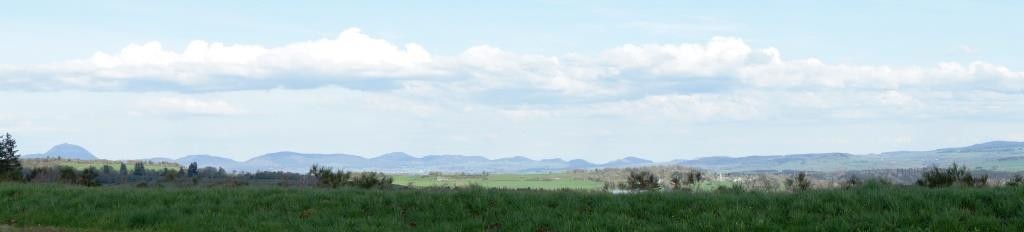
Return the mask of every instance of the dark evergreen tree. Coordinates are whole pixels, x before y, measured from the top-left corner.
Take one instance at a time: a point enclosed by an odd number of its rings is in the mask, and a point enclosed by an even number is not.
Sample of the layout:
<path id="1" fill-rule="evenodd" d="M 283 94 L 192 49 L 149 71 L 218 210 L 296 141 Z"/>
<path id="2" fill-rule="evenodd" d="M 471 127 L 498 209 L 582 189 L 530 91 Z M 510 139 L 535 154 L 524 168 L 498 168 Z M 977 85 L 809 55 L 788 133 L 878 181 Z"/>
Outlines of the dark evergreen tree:
<path id="1" fill-rule="evenodd" d="M 134 166 L 133 174 L 137 176 L 144 176 L 146 172 L 145 171 L 145 166 L 143 162 L 136 162 Z"/>
<path id="2" fill-rule="evenodd" d="M 127 176 L 128 175 L 128 171 L 127 166 L 123 161 L 120 165 L 119 173 L 123 176 Z"/>
<path id="3" fill-rule="evenodd" d="M 112 166 L 108 165 L 103 165 L 101 170 L 103 175 L 109 175 L 113 173 L 114 172 L 114 168 Z"/>
<path id="4" fill-rule="evenodd" d="M 0 181 L 5 180 L 20 180 L 22 176 L 22 167 L 19 158 L 16 142 L 10 134 L 5 134 L 0 141 Z"/>
<path id="5" fill-rule="evenodd" d="M 64 183 L 75 184 L 79 183 L 80 179 L 79 181 L 78 175 L 75 170 L 71 167 L 67 166 L 60 166 L 58 169 L 60 181 Z"/>
<path id="6" fill-rule="evenodd" d="M 194 177 L 198 176 L 199 172 L 198 170 L 198 166 L 196 162 L 193 162 L 189 165 L 188 170 L 188 177 Z"/>
<path id="7" fill-rule="evenodd" d="M 78 184 L 86 186 L 99 186 L 100 184 L 98 180 L 99 172 L 95 167 L 90 167 L 90 168 L 83 170 L 83 171 L 78 177 L 77 185 Z"/>

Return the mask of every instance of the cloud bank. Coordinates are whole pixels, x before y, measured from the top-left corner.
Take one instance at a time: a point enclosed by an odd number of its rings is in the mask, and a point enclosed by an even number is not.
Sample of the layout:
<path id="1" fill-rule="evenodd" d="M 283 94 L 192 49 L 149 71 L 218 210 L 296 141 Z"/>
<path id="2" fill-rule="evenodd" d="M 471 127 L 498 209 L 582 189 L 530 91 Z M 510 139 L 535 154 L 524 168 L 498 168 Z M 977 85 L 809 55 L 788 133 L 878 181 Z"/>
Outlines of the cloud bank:
<path id="1" fill-rule="evenodd" d="M 777 48 L 754 48 L 739 38 L 715 37 L 704 43 L 658 44 L 628 44 L 593 53 L 556 55 L 520 54 L 485 45 L 470 47 L 460 54 L 445 56 L 434 55 L 421 45 L 414 43 L 400 45 L 366 35 L 357 27 L 340 32 L 338 37 L 292 43 L 277 47 L 220 43 L 198 40 L 190 42 L 182 51 L 170 51 L 157 42 L 131 44 L 114 53 L 98 52 L 88 58 L 41 65 L 0 67 L 0 81 L 5 89 L 34 90 L 167 91 L 191 92 L 285 88 L 312 88 L 329 85 L 384 89 L 396 88 L 410 81 L 445 86 L 451 90 L 472 91 L 513 90 L 547 92 L 568 96 L 595 96 L 622 95 L 651 92 L 644 88 L 654 82 L 661 86 L 704 84 L 709 89 L 747 88 L 800 90 L 829 89 L 901 90 L 916 89 L 956 90 L 966 88 L 1005 92 L 1021 92 L 1024 88 L 1024 73 L 986 62 L 960 63 L 943 63 L 930 67 L 898 67 L 840 64 L 829 64 L 813 58 L 786 60 Z"/>
<path id="2" fill-rule="evenodd" d="M 115 52 L 98 52 L 86 58 L 36 65 L 0 65 L 0 97 L 22 99 L 19 112 L 0 112 L 0 126 L 30 133 L 89 136 L 86 130 L 101 130 L 131 140 L 138 131 L 118 126 L 152 127 L 151 138 L 186 137 L 197 131 L 216 129 L 203 135 L 202 141 L 238 140 L 241 145 L 262 135 L 300 131 L 310 136 L 276 137 L 291 148 L 349 146 L 359 153 L 387 152 L 374 149 L 438 152 L 515 152 L 519 154 L 558 153 L 595 153 L 611 158 L 634 152 L 656 152 L 667 156 L 678 141 L 689 139 L 694 147 L 709 136 L 719 136 L 719 144 L 761 139 L 775 143 L 799 144 L 815 138 L 836 146 L 855 137 L 876 136 L 870 127 L 912 143 L 915 137 L 937 138 L 937 132 L 903 133 L 899 126 L 923 124 L 912 131 L 987 126 L 987 130 L 963 129 L 959 134 L 977 136 L 1014 130 L 998 122 L 1016 122 L 1024 112 L 1024 73 L 1000 65 L 979 61 L 967 63 L 946 62 L 928 66 L 903 66 L 835 64 L 813 58 L 788 58 L 777 48 L 752 46 L 741 38 L 715 37 L 700 43 L 656 44 L 626 44 L 598 51 L 554 55 L 519 53 L 488 45 L 473 46 L 455 54 L 437 55 L 417 43 L 399 43 L 378 39 L 354 28 L 342 31 L 337 37 L 290 43 L 274 47 L 193 40 L 181 51 L 167 49 L 159 42 L 131 44 Z M 81 131 L 72 130 L 84 121 L 49 114 L 55 108 L 82 120 L 109 119 Z M 747 133 L 783 133 L 797 129 L 808 136 L 754 136 Z M 251 148 L 252 152 L 275 149 L 271 141 Z M 883 136 L 875 142 L 902 149 Z M 445 150 L 455 143 L 460 150 Z M 831 137 L 836 132 L 850 135 Z"/>

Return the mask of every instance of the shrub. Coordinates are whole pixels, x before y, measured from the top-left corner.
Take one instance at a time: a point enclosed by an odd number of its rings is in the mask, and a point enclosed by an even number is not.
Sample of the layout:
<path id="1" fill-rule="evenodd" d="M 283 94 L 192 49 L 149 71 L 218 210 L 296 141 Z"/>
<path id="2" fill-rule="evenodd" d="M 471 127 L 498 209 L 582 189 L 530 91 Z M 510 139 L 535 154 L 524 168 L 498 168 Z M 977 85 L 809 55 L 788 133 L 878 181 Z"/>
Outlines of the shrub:
<path id="1" fill-rule="evenodd" d="M 58 167 L 59 178 L 61 182 L 74 184 L 78 182 L 78 178 L 77 174 L 73 168 L 72 167 L 64 166 L 60 166 L 62 167 Z"/>
<path id="2" fill-rule="evenodd" d="M 99 171 L 94 167 L 90 167 L 90 168 L 83 170 L 81 174 L 79 175 L 76 183 L 81 185 L 88 186 L 99 186 L 100 184 L 98 181 Z"/>
<path id="3" fill-rule="evenodd" d="M 316 180 L 319 187 L 325 187 L 336 188 L 345 185 L 349 180 L 351 176 L 351 172 L 347 172 L 342 170 L 335 171 L 330 168 L 326 167 L 320 167 L 317 165 L 313 165 L 309 171 L 309 175 L 313 176 Z"/>
<path id="4" fill-rule="evenodd" d="M 954 162 L 949 168 L 943 169 L 933 165 L 929 170 L 924 172 L 921 177 L 915 184 L 932 188 L 937 187 L 946 187 L 955 185 L 977 187 L 985 186 L 987 182 L 988 176 L 984 175 L 976 178 L 966 169 L 966 165 L 958 165 Z"/>
<path id="5" fill-rule="evenodd" d="M 679 172 L 673 172 L 670 177 L 670 182 L 672 185 L 672 189 L 677 190 L 681 189 L 683 184 L 683 182 L 685 177 L 683 173 Z"/>
<path id="6" fill-rule="evenodd" d="M 687 184 L 693 185 L 697 184 L 703 180 L 703 173 L 697 170 L 691 170 L 687 172 L 686 176 Z"/>
<path id="7" fill-rule="evenodd" d="M 805 172 L 799 172 L 797 175 L 790 179 L 786 179 L 786 185 L 790 190 L 795 192 L 800 191 L 805 191 L 811 189 L 811 182 L 807 177 Z"/>
<path id="8" fill-rule="evenodd" d="M 746 189 L 754 191 L 760 191 L 767 192 L 774 191 L 778 190 L 779 186 L 778 182 L 775 181 L 767 175 L 763 174 L 758 175 L 758 176 L 751 179 L 746 182 L 747 187 Z"/>
<path id="9" fill-rule="evenodd" d="M 745 192 L 745 190 L 742 185 L 733 185 L 726 187 L 728 186 L 721 185 L 723 186 L 718 186 L 715 190 L 715 192 L 720 193 L 741 193 Z"/>
<path id="10" fill-rule="evenodd" d="M 51 167 L 36 167 L 29 170 L 26 175 L 26 180 L 33 182 L 50 183 L 56 182 L 68 184 L 73 184 L 89 186 L 99 186 L 100 182 L 99 178 L 101 174 L 100 169 L 93 167 L 80 171 L 68 166 Z"/>
<path id="11" fill-rule="evenodd" d="M 639 171 L 635 170 L 631 170 L 629 175 L 627 179 L 627 185 L 628 189 L 633 190 L 654 190 L 660 188 L 659 182 L 659 178 L 649 171 L 643 170 Z"/>
<path id="12" fill-rule="evenodd" d="M 863 184 L 863 182 L 860 178 L 855 175 L 850 175 L 848 178 L 841 183 L 841 186 L 845 188 L 850 188 L 859 186 Z"/>
<path id="13" fill-rule="evenodd" d="M 362 188 L 384 188 L 388 187 L 392 184 L 393 180 L 392 178 L 382 173 L 374 172 L 364 172 L 359 175 L 355 176 L 352 180 L 354 185 Z"/>
<path id="14" fill-rule="evenodd" d="M 1024 186 L 1024 176 L 1023 176 L 1019 174 L 1015 174 L 1014 177 L 1009 180 L 1004 184 L 1007 186 L 1013 187 L 1020 186 Z"/>

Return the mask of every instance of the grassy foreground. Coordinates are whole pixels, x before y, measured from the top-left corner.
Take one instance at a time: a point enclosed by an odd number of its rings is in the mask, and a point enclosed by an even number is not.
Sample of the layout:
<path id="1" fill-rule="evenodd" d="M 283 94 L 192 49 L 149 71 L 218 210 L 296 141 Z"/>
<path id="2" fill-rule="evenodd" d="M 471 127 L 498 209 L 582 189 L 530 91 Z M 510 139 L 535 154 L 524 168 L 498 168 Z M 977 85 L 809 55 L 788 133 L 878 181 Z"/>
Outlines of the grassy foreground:
<path id="1" fill-rule="evenodd" d="M 559 191 L 520 191 L 479 189 L 457 190 L 402 190 L 322 189 L 259 187 L 221 188 L 155 188 L 99 187 L 0 183 L 0 224 L 11 224 L 15 227 L 50 227 L 78 230 L 202 231 L 401 231 L 416 230 L 439 231 L 629 231 L 647 230 L 668 231 L 693 230 L 740 231 L 754 230 L 871 231 L 913 230 L 926 231 L 1024 231 L 1024 188 L 932 189 L 913 187 L 868 187 L 851 190 L 827 190 L 798 193 L 650 193 L 615 195 L 597 192 Z"/>

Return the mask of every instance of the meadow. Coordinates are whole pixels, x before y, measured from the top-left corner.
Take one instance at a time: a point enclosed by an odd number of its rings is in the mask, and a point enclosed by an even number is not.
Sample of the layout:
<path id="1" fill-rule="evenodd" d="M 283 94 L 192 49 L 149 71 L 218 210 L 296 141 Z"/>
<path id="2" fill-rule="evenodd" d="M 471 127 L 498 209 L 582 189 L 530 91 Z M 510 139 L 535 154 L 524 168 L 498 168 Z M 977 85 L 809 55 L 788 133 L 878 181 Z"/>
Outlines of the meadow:
<path id="1" fill-rule="evenodd" d="M 552 173 L 516 174 L 461 175 L 457 174 L 423 175 L 394 175 L 394 184 L 418 188 L 441 187 L 470 187 L 477 186 L 486 188 L 560 190 L 564 189 L 575 190 L 604 190 L 604 182 L 588 178 L 585 174 L 569 172 L 556 172 Z M 711 191 L 721 187 L 730 187 L 735 184 L 728 181 L 708 180 L 698 184 L 695 188 L 705 191 Z"/>
<path id="2" fill-rule="evenodd" d="M 189 230 L 268 231 L 628 231 L 648 230 L 665 231 L 695 230 L 746 231 L 814 230 L 819 231 L 1024 231 L 1024 188 L 931 188 L 900 186 L 871 185 L 850 189 L 834 189 L 789 193 L 744 192 L 740 191 L 712 192 L 652 192 L 633 194 L 613 194 L 595 191 L 531 191 L 476 188 L 367 189 L 342 188 L 338 189 L 263 187 L 138 188 L 121 186 L 95 187 L 42 184 L 0 183 L 0 223 L 19 228 L 49 228 L 92 231 L 185 231 Z"/>
<path id="3" fill-rule="evenodd" d="M 520 188 L 541 189 L 563 189 L 586 190 L 599 190 L 604 186 L 602 182 L 579 178 L 569 173 L 552 173 L 548 174 L 500 174 L 478 175 L 394 175 L 394 184 L 416 187 L 468 187 L 474 185 L 487 188 L 507 188 L 516 189 Z"/>
<path id="4" fill-rule="evenodd" d="M 120 164 L 124 162 L 129 170 L 131 170 L 136 162 L 143 162 L 146 170 L 158 171 L 165 170 L 163 169 L 177 170 L 182 167 L 179 164 L 166 162 L 153 162 L 129 160 L 125 161 L 99 160 L 80 160 L 58 159 L 24 159 L 20 161 L 25 168 L 62 166 L 71 167 L 77 170 L 92 168 L 100 169 L 106 165 L 113 167 L 116 171 L 120 168 Z"/>

